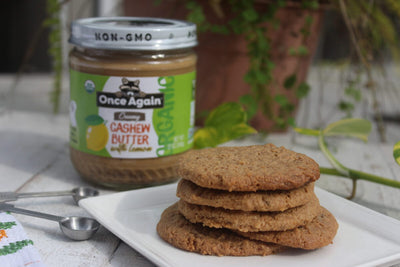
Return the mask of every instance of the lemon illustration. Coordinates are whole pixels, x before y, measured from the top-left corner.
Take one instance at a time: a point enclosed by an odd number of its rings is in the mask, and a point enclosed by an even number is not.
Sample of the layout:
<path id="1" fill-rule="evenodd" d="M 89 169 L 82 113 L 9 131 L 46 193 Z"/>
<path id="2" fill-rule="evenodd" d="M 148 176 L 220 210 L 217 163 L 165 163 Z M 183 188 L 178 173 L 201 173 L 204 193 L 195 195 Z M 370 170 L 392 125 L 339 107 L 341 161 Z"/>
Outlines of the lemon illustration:
<path id="1" fill-rule="evenodd" d="M 104 123 L 104 119 L 101 117 L 97 115 L 91 115 L 86 118 L 87 125 L 88 124 L 89 125 L 86 130 L 86 145 L 88 149 L 95 151 L 99 151 L 103 149 L 106 145 L 108 141 L 108 130 Z"/>

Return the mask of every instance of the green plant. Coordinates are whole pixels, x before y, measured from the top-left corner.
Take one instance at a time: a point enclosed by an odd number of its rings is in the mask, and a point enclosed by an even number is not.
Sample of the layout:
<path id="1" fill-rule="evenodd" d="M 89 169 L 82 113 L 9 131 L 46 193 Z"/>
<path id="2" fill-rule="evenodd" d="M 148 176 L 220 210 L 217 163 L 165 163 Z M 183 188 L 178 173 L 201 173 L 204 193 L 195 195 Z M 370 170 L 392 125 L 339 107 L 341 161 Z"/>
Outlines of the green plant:
<path id="1" fill-rule="evenodd" d="M 46 27 L 50 29 L 48 38 L 49 44 L 49 48 L 48 52 L 52 59 L 53 67 L 52 66 L 54 76 L 53 83 L 53 87 L 50 93 L 50 99 L 53 105 L 53 112 L 58 114 L 59 110 L 59 105 L 61 92 L 62 80 L 62 65 L 63 61 L 62 56 L 62 52 L 61 21 L 60 16 L 62 3 L 57 0 L 46 0 L 46 9 L 47 17 L 43 22 L 42 27 Z"/>
<path id="2" fill-rule="evenodd" d="M 209 3 L 217 16 L 221 17 L 225 16 L 222 5 L 235 15 L 224 24 L 214 24 L 209 22 L 200 1 L 190 0 L 186 2 L 186 7 L 189 11 L 187 19 L 197 24 L 199 32 L 203 32 L 207 31 L 222 34 L 230 34 L 243 35 L 247 43 L 247 52 L 249 59 L 249 68 L 244 78 L 245 81 L 250 85 L 251 93 L 242 96 L 239 101 L 246 111 L 248 119 L 252 118 L 258 110 L 261 110 L 262 114 L 273 121 L 278 128 L 282 129 L 286 128 L 288 124 L 294 124 L 294 120 L 292 116 L 295 106 L 288 98 L 285 94 L 274 94 L 272 88 L 275 84 L 272 73 L 275 64 L 271 59 L 271 41 L 268 37 L 268 30 L 279 27 L 279 22 L 275 16 L 276 12 L 287 4 L 288 1 L 281 0 L 269 2 L 262 11 L 256 8 L 257 1 L 251 0 L 231 0 L 223 3 L 220 1 L 210 1 Z M 309 91 L 309 87 L 306 83 L 299 81 L 296 72 L 287 77 L 283 85 L 287 91 L 294 91 L 297 98 L 305 97 Z M 313 20 L 311 16 L 307 16 L 304 21 L 304 24 L 299 33 L 301 35 L 304 43 L 309 34 Z M 310 53 L 304 44 L 297 47 L 291 47 L 287 53 L 292 56 L 296 56 L 300 57 L 308 55 Z M 302 8 L 307 9 L 314 9 L 318 8 L 318 0 L 302 0 L 298 1 Z"/>
<path id="3" fill-rule="evenodd" d="M 398 34 L 396 30 L 396 23 L 400 18 L 400 2 L 395 0 L 364 1 L 350 0 L 330 0 L 332 7 L 339 11 L 343 18 L 350 37 L 353 54 L 348 57 L 348 66 L 357 72 L 354 74 L 359 78 L 362 73 L 365 77 L 364 85 L 359 88 L 370 92 L 372 97 L 372 106 L 379 130 L 381 141 L 386 142 L 385 129 L 381 109 L 378 99 L 379 89 L 378 84 L 375 78 L 374 68 L 378 68 L 380 72 L 384 72 L 383 68 L 380 68 L 380 63 L 384 61 L 384 57 L 390 54 L 393 59 L 398 59 L 400 50 Z M 339 108 L 350 115 L 355 103 L 360 101 L 361 95 L 361 90 L 347 90 L 346 94 L 352 98 L 350 101 L 343 101 L 339 104 Z M 355 64 L 359 68 L 352 68 Z M 349 89 L 353 86 L 350 84 Z"/>
<path id="4" fill-rule="evenodd" d="M 334 136 L 357 138 L 367 143 L 369 133 L 371 130 L 371 124 L 368 120 L 351 118 L 342 120 L 329 124 L 326 128 L 319 130 L 300 128 L 294 128 L 295 131 L 304 135 L 314 136 L 318 138 L 318 145 L 325 157 L 329 160 L 333 167 L 334 168 L 320 167 L 320 172 L 324 174 L 346 177 L 352 179 L 353 183 L 353 187 L 351 195 L 347 198 L 352 199 L 356 193 L 357 180 L 364 180 L 381 184 L 393 187 L 400 188 L 400 182 L 395 180 L 390 179 L 372 174 L 352 169 L 347 167 L 338 160 L 337 160 L 329 149 L 326 140 L 328 138 Z M 395 145 L 393 154 L 397 162 L 400 164 L 400 141 Z"/>
<path id="5" fill-rule="evenodd" d="M 198 149 L 208 147 L 214 147 L 220 144 L 243 136 L 248 134 L 252 134 L 257 132 L 255 129 L 248 125 L 247 120 L 247 113 L 243 109 L 240 104 L 233 102 L 227 102 L 212 110 L 206 120 L 204 127 L 196 131 L 194 137 L 194 147 Z"/>
<path id="6" fill-rule="evenodd" d="M 284 128 L 288 125 L 295 125 L 295 121 L 290 115 L 294 109 L 293 105 L 284 94 L 272 95 L 269 89 L 273 83 L 272 71 L 275 65 L 270 58 L 270 42 L 266 34 L 268 29 L 265 25 L 279 27 L 278 23 L 274 18 L 274 14 L 288 2 L 300 2 L 304 8 L 313 9 L 317 8 L 319 3 L 324 2 L 330 9 L 336 9 L 342 16 L 349 33 L 353 52 L 345 61 L 349 69 L 355 72 L 355 77 L 347 83 L 344 96 L 338 104 L 338 109 L 345 113 L 345 117 L 352 117 L 355 106 L 362 101 L 364 90 L 371 92 L 373 102 L 372 106 L 378 123 L 378 128 L 382 141 L 385 141 L 385 129 L 379 104 L 377 98 L 378 86 L 374 78 L 373 64 L 379 62 L 385 54 L 381 51 L 389 52 L 396 57 L 400 47 L 395 27 L 396 19 L 400 18 L 400 2 L 393 0 L 369 1 L 346 0 L 308 1 L 271 1 L 268 9 L 260 13 L 255 8 L 256 1 L 232 0 L 225 2 L 236 15 L 224 25 L 211 24 L 207 19 L 199 2 L 195 0 L 186 1 L 186 7 L 190 11 L 188 19 L 196 23 L 200 32 L 209 31 L 223 34 L 232 33 L 244 35 L 248 43 L 248 53 L 250 60 L 250 67 L 244 79 L 252 88 L 251 94 L 242 96 L 238 101 L 246 110 L 249 120 L 260 108 L 265 116 L 274 120 L 277 126 Z M 300 98 L 305 97 L 310 89 L 308 84 L 297 80 L 297 72 L 287 77 L 282 86 L 287 90 L 296 90 L 296 96 Z M 303 45 L 289 49 L 288 53 L 292 55 L 303 56 L 309 53 Z M 218 16 L 223 16 L 221 0 L 208 1 Z M 311 17 L 307 17 L 301 31 L 304 39 L 308 36 L 312 21 Z M 272 108 L 275 104 L 279 107 L 277 111 Z"/>
<path id="7" fill-rule="evenodd" d="M 249 83 L 252 89 L 251 94 L 242 96 L 238 101 L 247 113 L 247 119 L 251 119 L 260 107 L 264 115 L 274 120 L 278 126 L 284 127 L 288 125 L 295 125 L 294 119 L 290 115 L 294 108 L 293 104 L 285 96 L 280 94 L 273 96 L 269 90 L 273 81 L 272 72 L 274 65 L 270 58 L 270 41 L 267 37 L 267 25 L 279 26 L 274 16 L 278 9 L 284 7 L 287 1 L 274 1 L 269 8 L 261 13 L 255 9 L 255 1 L 232 0 L 227 2 L 236 16 L 225 24 L 217 25 L 209 23 L 199 2 L 195 0 L 186 1 L 186 6 L 189 11 L 188 19 L 197 24 L 199 31 L 209 31 L 222 34 L 232 33 L 244 35 L 248 43 L 248 53 L 250 60 L 250 67 L 244 79 Z M 394 21 L 389 18 L 393 15 L 400 18 L 400 3 L 392 0 L 374 1 L 339 0 L 323 1 L 329 4 L 331 8 L 338 10 L 342 15 L 349 31 L 356 56 L 351 56 L 345 60 L 347 66 L 351 67 L 355 74 L 347 82 L 344 96 L 338 104 L 338 109 L 345 113 L 345 117 L 351 117 L 355 106 L 362 101 L 363 73 L 368 77 L 364 86 L 372 92 L 373 100 L 373 108 L 377 118 L 382 140 L 384 140 L 384 129 L 381 115 L 376 96 L 376 85 L 373 79 L 371 62 L 378 57 L 382 48 L 388 48 L 393 54 L 397 53 L 399 44 L 394 27 Z M 294 72 L 285 79 L 283 86 L 286 90 L 296 90 L 296 96 L 300 98 L 306 96 L 311 87 L 306 83 L 297 81 L 297 76 Z M 302 56 L 308 53 L 307 48 L 302 46 L 292 48 L 288 51 L 291 55 Z M 221 1 L 211 1 L 209 2 L 217 16 L 223 16 Z M 312 21 L 311 17 L 307 17 L 301 31 L 304 39 L 308 36 Z M 304 8 L 317 8 L 320 1 L 300 1 Z M 271 108 L 273 102 L 280 107 L 275 114 Z M 214 146 L 219 143 L 208 142 L 207 145 Z M 214 140 L 218 140 L 218 136 L 214 136 Z"/>
<path id="8" fill-rule="evenodd" d="M 338 105 L 339 109 L 346 114 L 345 117 L 349 118 L 353 116 L 353 112 L 355 108 L 355 105 L 361 101 L 362 97 L 360 85 L 361 81 L 359 80 L 361 79 L 359 73 L 354 79 L 350 79 L 347 81 L 347 85 L 345 88 L 344 92 L 344 96 L 340 101 Z"/>

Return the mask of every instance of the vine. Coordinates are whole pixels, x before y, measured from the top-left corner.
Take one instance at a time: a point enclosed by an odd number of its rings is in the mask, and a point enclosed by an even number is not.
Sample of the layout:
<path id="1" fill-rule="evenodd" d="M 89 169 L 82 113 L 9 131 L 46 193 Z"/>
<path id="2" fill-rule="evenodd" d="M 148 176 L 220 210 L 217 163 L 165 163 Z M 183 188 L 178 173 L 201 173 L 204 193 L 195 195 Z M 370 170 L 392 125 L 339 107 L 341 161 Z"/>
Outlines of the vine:
<path id="1" fill-rule="evenodd" d="M 314 136 L 318 138 L 318 145 L 323 154 L 329 161 L 334 168 L 320 167 L 320 172 L 323 174 L 340 176 L 352 179 L 353 185 L 352 191 L 348 199 L 351 199 L 355 197 L 358 180 L 364 180 L 380 184 L 397 188 L 400 188 L 400 182 L 395 180 L 390 179 L 376 175 L 352 169 L 345 166 L 332 154 L 327 145 L 326 138 L 333 136 L 349 137 L 361 139 L 362 141 L 367 142 L 369 133 L 370 133 L 372 127 L 369 121 L 361 119 L 349 118 L 351 119 L 345 119 L 329 124 L 326 128 L 318 130 L 301 128 L 294 128 L 295 132 L 305 135 Z M 400 155 L 400 142 L 393 147 L 393 155 L 396 161 L 400 162 L 399 153 Z"/>
<path id="2" fill-rule="evenodd" d="M 374 78 L 373 71 L 373 65 L 383 57 L 383 51 L 390 51 L 394 59 L 399 58 L 399 39 L 397 35 L 395 23 L 391 17 L 400 18 L 400 2 L 391 0 L 371 1 L 332 0 L 333 5 L 337 8 L 342 16 L 349 33 L 352 46 L 356 55 L 356 59 L 351 62 L 360 65 L 360 68 L 366 76 L 365 89 L 371 93 L 372 101 L 372 107 L 377 124 L 379 135 L 382 142 L 386 142 L 386 132 L 381 107 L 378 100 L 378 85 Z M 338 105 L 344 110 L 352 109 L 352 105 L 348 105 L 350 102 L 343 102 Z M 358 96 L 352 99 L 357 100 Z"/>
<path id="3" fill-rule="evenodd" d="M 49 28 L 50 32 L 48 37 L 49 47 L 48 52 L 52 59 L 53 67 L 53 85 L 52 89 L 50 93 L 50 99 L 53 106 L 53 113 L 59 113 L 59 107 L 60 97 L 62 89 L 62 63 L 63 65 L 62 52 L 61 22 L 60 15 L 62 2 L 61 4 L 58 0 L 47 0 L 46 4 L 46 8 L 47 18 L 43 22 L 42 26 Z"/>

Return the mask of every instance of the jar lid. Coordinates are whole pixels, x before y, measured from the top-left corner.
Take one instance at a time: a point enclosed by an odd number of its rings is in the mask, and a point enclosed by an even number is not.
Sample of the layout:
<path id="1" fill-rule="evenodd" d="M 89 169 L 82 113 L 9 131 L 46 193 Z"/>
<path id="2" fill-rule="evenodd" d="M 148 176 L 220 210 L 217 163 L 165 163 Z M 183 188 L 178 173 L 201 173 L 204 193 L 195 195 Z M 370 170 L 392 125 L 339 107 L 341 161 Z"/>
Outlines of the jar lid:
<path id="1" fill-rule="evenodd" d="M 83 47 L 92 48 L 116 50 L 164 50 L 193 47 L 197 45 L 196 28 L 196 24 L 184 21 L 167 19 L 136 17 L 99 17 L 97 18 L 86 18 L 73 21 L 71 25 L 71 34 L 69 42 L 75 45 Z"/>

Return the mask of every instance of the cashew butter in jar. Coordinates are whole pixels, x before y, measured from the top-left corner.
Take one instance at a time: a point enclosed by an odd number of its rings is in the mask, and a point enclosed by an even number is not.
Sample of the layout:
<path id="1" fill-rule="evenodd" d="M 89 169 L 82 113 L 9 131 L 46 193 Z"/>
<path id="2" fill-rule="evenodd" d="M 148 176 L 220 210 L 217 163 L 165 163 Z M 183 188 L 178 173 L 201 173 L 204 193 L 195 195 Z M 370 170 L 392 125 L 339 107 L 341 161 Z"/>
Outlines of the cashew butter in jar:
<path id="1" fill-rule="evenodd" d="M 177 179 L 176 166 L 183 153 L 192 148 L 194 131 L 196 56 L 192 48 L 197 44 L 195 24 L 183 21 L 151 18 L 117 17 L 105 18 L 83 18 L 72 23 L 70 43 L 74 45 L 69 57 L 70 73 L 70 156 L 74 166 L 83 178 L 92 183 L 119 190 L 123 190 L 172 182 Z"/>

